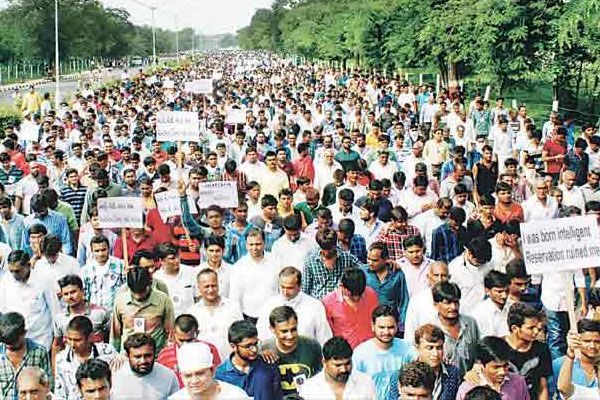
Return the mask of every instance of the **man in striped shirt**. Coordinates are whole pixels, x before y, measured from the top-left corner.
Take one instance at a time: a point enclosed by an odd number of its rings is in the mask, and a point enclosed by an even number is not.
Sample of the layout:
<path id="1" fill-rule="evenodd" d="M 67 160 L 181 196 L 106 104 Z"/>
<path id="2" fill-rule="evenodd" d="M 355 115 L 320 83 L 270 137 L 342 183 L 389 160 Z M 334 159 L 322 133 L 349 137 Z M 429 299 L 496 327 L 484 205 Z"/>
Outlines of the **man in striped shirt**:
<path id="1" fill-rule="evenodd" d="M 86 186 L 81 185 L 78 172 L 74 167 L 66 171 L 65 174 L 67 178 L 67 185 L 61 187 L 61 199 L 72 207 L 75 214 L 76 219 L 79 224 L 81 224 L 81 217 L 85 200 L 85 197 L 87 190 Z"/>

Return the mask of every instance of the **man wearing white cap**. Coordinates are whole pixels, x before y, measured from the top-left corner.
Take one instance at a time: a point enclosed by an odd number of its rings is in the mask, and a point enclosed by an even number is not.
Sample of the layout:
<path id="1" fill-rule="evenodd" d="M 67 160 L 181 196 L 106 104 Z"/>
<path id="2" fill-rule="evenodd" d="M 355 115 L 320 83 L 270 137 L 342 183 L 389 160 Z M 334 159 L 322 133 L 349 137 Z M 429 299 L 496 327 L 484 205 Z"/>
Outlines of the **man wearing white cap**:
<path id="1" fill-rule="evenodd" d="M 209 347 L 205 343 L 197 342 L 182 344 L 177 354 L 178 365 L 184 385 L 184 388 L 169 397 L 169 400 L 245 400 L 249 398 L 243 390 L 231 384 L 214 379 L 215 373 L 213 366 L 213 356 Z"/>

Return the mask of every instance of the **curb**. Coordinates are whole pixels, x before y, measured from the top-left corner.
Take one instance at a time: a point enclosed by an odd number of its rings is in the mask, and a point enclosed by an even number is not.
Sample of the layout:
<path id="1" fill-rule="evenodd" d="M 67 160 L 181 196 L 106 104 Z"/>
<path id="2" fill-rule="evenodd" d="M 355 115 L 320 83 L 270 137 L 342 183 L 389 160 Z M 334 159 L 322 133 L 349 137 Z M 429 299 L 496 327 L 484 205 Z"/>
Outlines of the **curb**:
<path id="1" fill-rule="evenodd" d="M 7 85 L 0 86 L 0 93 L 6 92 L 8 91 L 12 91 L 16 89 L 24 89 L 28 88 L 32 85 L 36 86 L 47 83 L 54 82 L 54 80 L 49 78 L 42 78 L 44 79 L 39 79 L 25 82 L 15 83 Z M 60 77 L 61 81 L 73 81 L 78 79 L 80 73 L 75 73 L 77 74 L 73 74 L 65 75 Z M 87 75 L 90 71 L 84 71 L 83 75 Z"/>

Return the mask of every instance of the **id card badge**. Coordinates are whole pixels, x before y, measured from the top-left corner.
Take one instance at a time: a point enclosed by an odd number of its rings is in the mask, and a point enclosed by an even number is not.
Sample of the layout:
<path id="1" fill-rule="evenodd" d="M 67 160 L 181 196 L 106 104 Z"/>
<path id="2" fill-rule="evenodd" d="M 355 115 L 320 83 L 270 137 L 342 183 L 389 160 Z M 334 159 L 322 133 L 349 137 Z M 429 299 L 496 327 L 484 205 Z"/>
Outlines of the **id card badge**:
<path id="1" fill-rule="evenodd" d="M 264 229 L 265 233 L 270 233 L 268 234 L 272 233 L 273 225 L 270 223 L 266 223 Z"/>
<path id="2" fill-rule="evenodd" d="M 8 183 L 11 184 L 15 183 L 16 177 L 14 176 L 8 176 Z"/>
<path id="3" fill-rule="evenodd" d="M 306 379 L 307 379 L 305 374 L 300 374 L 293 377 L 294 381 L 294 382 L 297 388 L 299 388 L 305 383 Z"/>
<path id="4" fill-rule="evenodd" d="M 143 318 L 134 318 L 134 333 L 145 333 L 145 319 Z"/>

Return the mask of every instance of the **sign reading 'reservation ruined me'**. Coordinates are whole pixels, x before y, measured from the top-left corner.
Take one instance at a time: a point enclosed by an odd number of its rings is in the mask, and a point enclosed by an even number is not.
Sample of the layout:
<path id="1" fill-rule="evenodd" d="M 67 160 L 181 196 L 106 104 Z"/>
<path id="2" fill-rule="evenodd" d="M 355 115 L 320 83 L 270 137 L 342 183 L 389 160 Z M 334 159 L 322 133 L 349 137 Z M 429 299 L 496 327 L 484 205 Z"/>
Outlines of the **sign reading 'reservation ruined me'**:
<path id="1" fill-rule="evenodd" d="M 535 274 L 556 272 L 581 269 L 600 265 L 600 237 L 598 225 L 595 216 L 585 216 L 536 221 L 521 224 L 521 235 L 523 246 L 523 254 L 528 274 Z"/>

